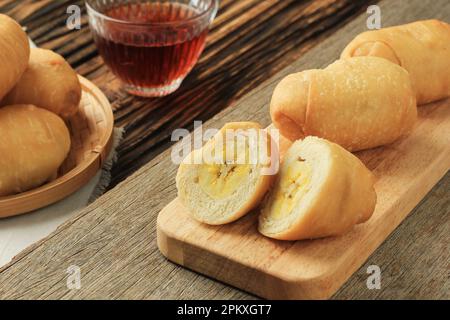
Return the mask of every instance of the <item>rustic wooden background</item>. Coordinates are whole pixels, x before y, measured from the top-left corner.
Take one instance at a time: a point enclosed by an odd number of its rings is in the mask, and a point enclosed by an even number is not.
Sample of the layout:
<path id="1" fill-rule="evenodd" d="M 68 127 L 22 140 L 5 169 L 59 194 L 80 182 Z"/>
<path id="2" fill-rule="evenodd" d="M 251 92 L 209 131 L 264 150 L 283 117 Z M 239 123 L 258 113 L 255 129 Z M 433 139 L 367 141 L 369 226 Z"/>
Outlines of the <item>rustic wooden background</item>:
<path id="1" fill-rule="evenodd" d="M 0 12 L 8 14 L 27 27 L 28 33 L 38 46 L 56 51 L 65 57 L 78 72 L 98 85 L 106 94 L 114 109 L 116 125 L 126 129 L 125 139 L 118 150 L 118 161 L 112 171 L 112 182 L 110 187 L 114 186 L 170 145 L 170 134 L 176 128 L 185 127 L 191 129 L 194 120 L 206 120 L 225 108 L 283 68 L 298 59 L 301 55 L 334 31 L 374 1 L 355 0 L 221 0 L 218 16 L 211 29 L 205 50 L 197 65 L 175 94 L 161 99 L 147 99 L 132 97 L 120 89 L 120 83 L 103 63 L 97 52 L 89 30 L 84 1 L 50 0 L 0 0 Z M 77 4 L 83 9 L 82 29 L 71 31 L 66 28 L 67 8 L 69 4 Z"/>
<path id="2" fill-rule="evenodd" d="M 129 178 L 107 193 L 49 236 L 21 253 L 12 263 L 0 269 L 0 298 L 63 298 L 126 298 L 141 299 L 164 298 L 181 299 L 210 298 L 235 299 L 256 297 L 177 266 L 165 260 L 156 248 L 156 218 L 159 211 L 175 197 L 174 175 L 176 170 L 169 157 L 169 151 L 157 153 L 168 146 L 167 137 L 172 127 L 191 122 L 195 118 L 207 119 L 219 110 L 230 106 L 209 121 L 208 126 L 219 127 L 226 121 L 252 119 L 268 125 L 267 102 L 258 94 L 249 94 L 234 105 L 233 101 L 257 86 L 254 92 L 266 92 L 266 101 L 277 80 L 285 74 L 299 69 L 323 66 L 337 57 L 345 42 L 364 29 L 365 16 L 355 18 L 369 3 L 361 1 L 252 1 L 248 0 L 224 1 L 210 36 L 208 46 L 199 64 L 181 90 L 169 98 L 154 101 L 132 98 L 118 90 L 119 85 L 96 56 L 88 31 L 68 32 L 63 27 L 63 15 L 68 1 L 36 1 L 8 1 L 0 0 L 0 11 L 9 13 L 23 22 L 39 45 L 58 49 L 83 74 L 95 81 L 106 93 L 114 104 L 117 123 L 127 128 L 128 134 L 121 151 L 121 159 L 115 170 L 115 183 L 149 159 L 155 157 Z M 339 299 L 360 298 L 432 298 L 450 299 L 450 209 L 450 174 L 448 174 L 333 298 Z M 446 0 L 385 0 L 380 3 L 385 21 L 401 23 L 413 20 L 435 17 L 450 22 L 450 2 Z M 382 269 L 382 290 L 366 290 L 366 267 L 377 263 Z M 81 267 L 82 290 L 67 290 L 67 268 L 72 265 Z M 301 56 L 300 60 L 268 81 L 263 81 Z"/>

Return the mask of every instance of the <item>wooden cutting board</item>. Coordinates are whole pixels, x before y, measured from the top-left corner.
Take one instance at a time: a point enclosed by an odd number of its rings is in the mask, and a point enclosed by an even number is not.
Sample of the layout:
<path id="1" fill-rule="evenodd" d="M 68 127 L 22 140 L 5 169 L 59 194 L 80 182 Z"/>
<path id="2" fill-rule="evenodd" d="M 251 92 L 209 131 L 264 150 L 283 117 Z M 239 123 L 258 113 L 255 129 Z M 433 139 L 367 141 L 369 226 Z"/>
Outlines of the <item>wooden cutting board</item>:
<path id="1" fill-rule="evenodd" d="M 252 213 L 232 224 L 218 227 L 201 224 L 190 218 L 180 201 L 175 199 L 159 213 L 157 229 L 159 250 L 170 260 L 191 269 L 255 294 L 261 297 L 272 299 L 324 299 L 330 297 L 366 260 L 450 168 L 450 99 L 419 108 L 420 119 L 411 135 L 391 145 L 358 153 L 357 156 L 375 173 L 377 180 L 375 187 L 378 195 L 378 202 L 373 216 L 367 223 L 355 227 L 353 231 L 343 236 L 317 240 L 286 242 L 267 239 L 257 232 L 257 212 Z"/>
<path id="2" fill-rule="evenodd" d="M 328 299 L 367 259 L 372 253 L 404 219 L 438 181 L 446 174 L 450 167 L 450 99 L 428 105 L 419 107 L 419 121 L 410 135 L 391 145 L 358 153 L 358 157 L 374 172 L 377 178 L 376 187 L 378 202 L 372 218 L 364 224 L 358 226 L 345 236 L 308 241 L 284 242 L 265 238 L 257 232 L 257 212 L 252 213 L 232 224 L 218 227 L 203 225 L 191 219 L 182 205 L 176 198 L 159 213 L 157 226 L 158 248 L 171 261 L 264 298 L 275 299 Z M 321 47 L 323 51 L 316 50 L 290 67 L 283 74 L 305 69 L 305 64 L 311 68 L 324 66 L 333 61 L 329 58 L 337 55 L 353 36 L 364 30 L 362 25 L 355 29 L 353 25 L 344 28 L 340 37 L 336 35 Z M 438 12 L 430 13 L 431 8 L 417 1 L 403 12 L 405 16 L 399 20 L 397 4 L 383 1 L 381 7 L 386 24 L 396 24 L 433 17 L 443 19 L 445 12 L 450 10 L 448 3 Z M 246 103 L 259 103 L 266 107 L 272 84 L 255 93 Z M 315 62 L 305 60 L 315 58 Z"/>
<path id="3" fill-rule="evenodd" d="M 158 245 L 160 250 L 169 260 L 213 278 L 265 298 L 276 299 L 328 299 L 366 260 L 411 211 L 450 168 L 450 100 L 419 107 L 419 121 L 411 134 L 391 145 L 356 154 L 377 176 L 376 188 L 378 199 L 376 209 L 371 219 L 363 225 L 358 225 L 349 233 L 343 236 L 309 241 L 285 242 L 265 238 L 256 231 L 257 212 L 252 213 L 232 224 L 218 227 L 203 225 L 190 218 L 179 200 L 175 199 L 159 213 L 157 225 Z M 307 69 L 323 67 L 334 61 L 348 42 L 357 34 L 366 30 L 365 20 L 367 16 L 363 15 L 328 39 L 278 75 L 268 80 L 268 85 L 263 86 L 238 106 L 251 105 L 262 106 L 251 110 L 265 110 L 275 83 L 286 74 Z M 437 18 L 448 22 L 449 3 L 445 1 L 428 3 L 418 0 L 407 6 L 401 1 L 382 1 L 380 4 L 384 26 L 401 24 L 422 19 Z M 408 232 L 421 232 L 421 230 L 411 230 Z M 242 120 L 252 120 L 250 116 Z"/>
<path id="4" fill-rule="evenodd" d="M 328 299 L 356 271 L 450 168 L 450 99 L 419 108 L 420 119 L 411 135 L 391 145 L 358 153 L 357 156 L 375 173 L 377 180 L 375 187 L 378 195 L 377 205 L 373 216 L 366 224 L 356 226 L 350 233 L 343 236 L 316 240 L 289 242 L 278 241 L 266 238 L 257 232 L 257 212 L 252 213 L 234 223 L 223 226 L 210 226 L 199 223 L 189 217 L 186 210 L 178 199 L 174 200 L 160 212 L 157 225 L 159 250 L 170 260 L 191 269 L 255 294 L 261 297 L 272 299 Z"/>

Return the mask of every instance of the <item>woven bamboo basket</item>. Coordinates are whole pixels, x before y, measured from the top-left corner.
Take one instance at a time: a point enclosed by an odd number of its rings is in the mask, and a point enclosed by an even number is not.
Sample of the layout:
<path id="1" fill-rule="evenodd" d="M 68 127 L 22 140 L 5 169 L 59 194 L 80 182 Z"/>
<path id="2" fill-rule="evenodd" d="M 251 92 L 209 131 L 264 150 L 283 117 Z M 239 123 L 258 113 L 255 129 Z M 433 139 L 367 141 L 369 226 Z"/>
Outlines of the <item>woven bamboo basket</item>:
<path id="1" fill-rule="evenodd" d="M 15 195 L 0 198 L 0 218 L 8 217 L 31 212 L 59 201 L 70 195 L 88 183 L 102 167 L 105 160 L 111 149 L 114 121 L 111 105 L 103 93 L 91 81 L 79 76 L 83 92 L 78 113 L 66 122 L 71 134 L 71 150 L 65 161 L 59 169 L 57 178 L 35 189 Z"/>

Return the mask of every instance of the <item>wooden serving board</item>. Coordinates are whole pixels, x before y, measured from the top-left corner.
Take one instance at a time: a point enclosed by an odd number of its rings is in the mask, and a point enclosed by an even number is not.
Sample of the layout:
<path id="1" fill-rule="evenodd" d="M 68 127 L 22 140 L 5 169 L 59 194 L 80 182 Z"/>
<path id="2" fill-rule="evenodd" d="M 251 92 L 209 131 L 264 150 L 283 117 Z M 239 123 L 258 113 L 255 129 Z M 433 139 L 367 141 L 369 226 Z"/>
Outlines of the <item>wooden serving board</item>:
<path id="1" fill-rule="evenodd" d="M 251 213 L 233 224 L 217 227 L 200 224 L 189 217 L 185 209 L 176 198 L 159 213 L 157 224 L 158 247 L 167 258 L 176 263 L 264 298 L 283 299 L 319 299 L 331 297 L 341 286 L 367 259 L 402 221 L 450 168 L 450 99 L 436 103 L 419 107 L 419 120 L 411 134 L 393 144 L 356 154 L 377 176 L 376 188 L 378 200 L 374 214 L 368 222 L 357 226 L 345 236 L 310 241 L 284 242 L 265 238 L 256 231 L 257 212 Z M 316 68 L 323 68 L 334 61 L 345 46 L 358 34 L 367 30 L 366 20 L 368 16 L 363 14 L 275 76 L 267 80 L 266 84 L 255 90 L 235 106 L 236 110 L 224 115 L 226 121 L 267 119 L 267 106 L 275 85 L 283 77 L 290 73 Z M 445 0 L 426 1 L 422 0 L 411 0 L 407 5 L 402 1 L 382 1 L 378 3 L 382 13 L 383 27 L 402 24 L 418 20 L 434 18 L 449 22 L 450 3 Z M 420 228 L 407 231 L 411 234 L 424 233 Z M 219 126 L 224 123 L 217 117 L 214 123 Z"/>
<path id="2" fill-rule="evenodd" d="M 78 76 L 83 90 L 78 112 L 66 121 L 71 137 L 71 148 L 69 154 L 59 169 L 56 179 L 30 191 L 6 197 L 0 197 L 0 218 L 8 217 L 26 213 L 46 206 L 65 198 L 85 185 L 101 168 L 111 148 L 114 118 L 110 103 L 98 87 L 84 77 Z"/>
<path id="3" fill-rule="evenodd" d="M 257 212 L 252 213 L 234 223 L 223 226 L 210 226 L 199 223 L 189 217 L 185 209 L 178 199 L 174 200 L 160 212 L 157 223 L 158 247 L 167 258 L 181 265 L 265 298 L 274 299 L 320 299 L 329 298 L 366 260 L 373 251 L 377 248 L 450 168 L 450 99 L 419 108 L 419 120 L 412 134 L 391 145 L 358 153 L 358 157 L 374 172 L 377 178 L 376 187 L 378 199 L 375 211 L 371 219 L 363 225 L 358 225 L 350 232 L 343 236 L 315 240 L 291 242 L 276 241 L 260 235 L 257 230 Z"/>

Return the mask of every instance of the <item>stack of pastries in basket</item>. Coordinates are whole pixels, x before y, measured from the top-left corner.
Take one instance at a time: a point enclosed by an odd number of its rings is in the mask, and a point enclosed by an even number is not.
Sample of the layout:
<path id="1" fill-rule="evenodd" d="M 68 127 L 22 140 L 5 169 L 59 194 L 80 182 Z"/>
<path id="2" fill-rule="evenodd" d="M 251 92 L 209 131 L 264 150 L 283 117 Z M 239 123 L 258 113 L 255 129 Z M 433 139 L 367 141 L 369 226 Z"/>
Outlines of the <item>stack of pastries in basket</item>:
<path id="1" fill-rule="evenodd" d="M 282 136 L 292 142 L 286 153 L 278 152 L 275 147 L 281 143 L 267 143 L 276 137 L 255 123 L 229 123 L 201 148 L 192 152 L 179 167 L 176 179 L 179 198 L 195 220 L 212 225 L 228 223 L 236 220 L 255 208 L 259 211 L 259 231 L 268 237 L 284 240 L 311 239 L 344 234 L 357 224 L 367 221 L 374 212 L 377 196 L 374 188 L 375 176 L 352 152 L 373 148 L 392 143 L 412 130 L 417 118 L 417 105 L 432 102 L 450 96 L 450 25 L 434 19 L 362 33 L 345 48 L 340 59 L 324 69 L 309 70 L 287 76 L 275 87 L 270 106 L 270 114 L 274 125 Z M 279 160 L 281 164 L 275 175 L 263 171 Z M 266 150 L 266 157 L 249 160 L 260 150 Z M 234 136 L 225 132 L 231 128 L 237 129 Z M 241 143 L 235 143 L 236 137 L 241 137 Z M 227 153 L 228 148 L 235 152 Z"/>
<path id="2" fill-rule="evenodd" d="M 69 131 L 63 119 L 67 119 L 77 112 L 81 97 L 81 87 L 77 74 L 61 56 L 49 50 L 30 48 L 29 41 L 21 26 L 8 16 L 0 14 L 0 197 L 20 193 L 37 187 L 55 178 L 59 168 L 68 155 L 71 143 Z"/>

